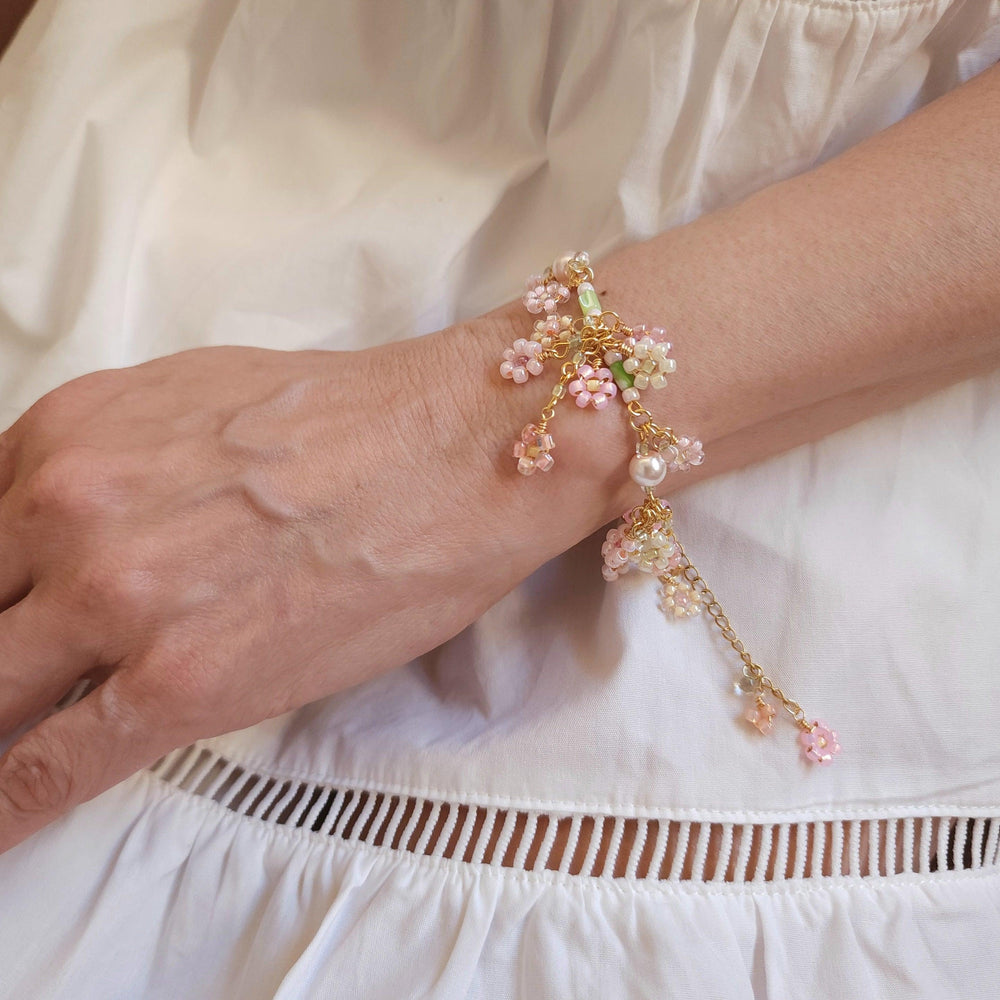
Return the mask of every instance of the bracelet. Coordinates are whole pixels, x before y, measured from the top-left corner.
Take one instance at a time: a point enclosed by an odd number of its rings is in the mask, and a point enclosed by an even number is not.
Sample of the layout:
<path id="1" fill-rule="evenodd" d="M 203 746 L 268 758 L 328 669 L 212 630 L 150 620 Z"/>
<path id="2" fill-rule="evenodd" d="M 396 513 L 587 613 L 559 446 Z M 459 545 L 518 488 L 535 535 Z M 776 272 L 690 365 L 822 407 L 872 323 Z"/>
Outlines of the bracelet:
<path id="1" fill-rule="evenodd" d="M 778 703 L 800 729 L 799 738 L 804 755 L 811 763 L 830 764 L 840 748 L 836 732 L 819 720 L 809 721 L 800 705 L 786 695 L 750 656 L 711 589 L 688 558 L 673 529 L 671 508 L 653 493 L 669 472 L 683 472 L 704 462 L 702 442 L 657 424 L 641 401 L 640 393 L 665 386 L 676 365 L 664 328 L 626 325 L 615 312 L 603 309 L 593 284 L 594 276 L 588 252 L 562 253 L 543 274 L 530 277 L 522 300 L 529 313 L 540 315 L 530 339 L 521 338 L 504 351 L 499 374 L 518 384 L 542 373 L 546 361 L 562 361 L 558 380 L 538 420 L 525 426 L 513 449 L 519 472 L 526 476 L 552 470 L 555 441 L 548 429 L 559 401 L 569 394 L 580 409 L 602 410 L 617 396 L 624 402 L 636 438 L 635 453 L 629 464 L 630 477 L 646 493 L 644 501 L 623 514 L 621 523 L 609 530 L 602 549 L 604 578 L 610 582 L 633 568 L 656 576 L 659 582 L 658 606 L 671 621 L 690 618 L 705 610 L 742 662 L 741 671 L 733 685 L 734 693 L 755 699 L 742 717 L 764 735 L 772 731 Z M 577 319 L 559 311 L 575 292 L 581 315 Z"/>

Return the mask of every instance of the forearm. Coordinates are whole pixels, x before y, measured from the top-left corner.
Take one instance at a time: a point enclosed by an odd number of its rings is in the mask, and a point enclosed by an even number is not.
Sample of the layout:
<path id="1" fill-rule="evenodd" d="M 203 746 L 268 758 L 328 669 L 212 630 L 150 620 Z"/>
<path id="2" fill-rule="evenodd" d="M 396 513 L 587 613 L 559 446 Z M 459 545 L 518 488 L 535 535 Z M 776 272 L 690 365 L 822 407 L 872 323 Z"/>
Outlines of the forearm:
<path id="1" fill-rule="evenodd" d="M 610 300 L 626 302 L 641 313 L 663 318 L 675 335 L 685 371 L 663 395 L 662 411 L 676 407 L 713 441 L 819 406 L 826 415 L 815 436 L 858 419 L 852 403 L 872 387 L 904 393 L 946 368 L 958 377 L 986 368 L 1000 347 L 1000 143 L 1000 69 L 995 69 L 815 170 L 766 189 L 738 205 L 616 255 L 604 267 Z M 843 419 L 829 403 L 844 398 Z"/>
<path id="2" fill-rule="evenodd" d="M 995 68 L 815 170 L 762 190 L 740 204 L 621 251 L 594 265 L 602 303 L 629 321 L 666 326 L 679 365 L 667 388 L 643 396 L 657 421 L 705 441 L 707 461 L 697 470 L 667 478 L 662 494 L 805 443 L 994 366 L 1000 359 L 1000 170 L 1000 69 Z M 464 381 L 484 383 L 472 406 L 497 460 L 494 489 L 517 512 L 527 496 L 535 517 L 570 545 L 569 533 L 582 538 L 641 497 L 626 475 L 632 440 L 623 414 L 612 408 L 600 414 L 559 411 L 550 426 L 559 446 L 553 472 L 521 482 L 508 451 L 521 426 L 536 415 L 554 379 L 542 376 L 516 388 L 495 374 L 499 350 L 517 336 L 528 336 L 532 321 L 516 303 L 498 310 L 460 332 L 473 357 Z"/>

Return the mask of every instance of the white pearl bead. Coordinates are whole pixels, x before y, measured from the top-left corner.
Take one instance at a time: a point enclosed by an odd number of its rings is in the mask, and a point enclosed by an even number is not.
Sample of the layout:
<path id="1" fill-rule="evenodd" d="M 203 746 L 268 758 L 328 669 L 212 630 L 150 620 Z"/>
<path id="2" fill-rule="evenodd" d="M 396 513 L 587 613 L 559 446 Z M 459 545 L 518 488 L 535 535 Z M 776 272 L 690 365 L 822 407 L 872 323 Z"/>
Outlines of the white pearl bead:
<path id="1" fill-rule="evenodd" d="M 667 470 L 667 463 L 661 455 L 655 451 L 648 454 L 633 456 L 629 466 L 629 472 L 632 479 L 641 487 L 654 487 L 664 480 Z"/>
<path id="2" fill-rule="evenodd" d="M 633 387 L 629 387 L 622 391 L 622 399 L 626 404 L 639 399 L 639 391 Z"/>
<path id="3" fill-rule="evenodd" d="M 553 274 L 559 281 L 564 282 L 568 279 L 569 275 L 567 268 L 576 255 L 576 251 L 567 251 L 557 257 L 553 263 L 552 268 Z"/>

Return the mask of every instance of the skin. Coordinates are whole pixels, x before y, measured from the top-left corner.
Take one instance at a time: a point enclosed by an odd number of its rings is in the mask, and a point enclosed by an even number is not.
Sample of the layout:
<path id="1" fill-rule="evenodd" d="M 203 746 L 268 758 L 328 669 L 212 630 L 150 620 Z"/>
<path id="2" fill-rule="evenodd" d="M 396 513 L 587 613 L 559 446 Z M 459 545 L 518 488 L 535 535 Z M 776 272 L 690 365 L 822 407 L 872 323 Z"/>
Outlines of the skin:
<path id="1" fill-rule="evenodd" d="M 34 5 L 34 0 L 5 0 L 4 4 L 0 6 L 0 56 L 4 52 L 24 19 Z"/>
<path id="2" fill-rule="evenodd" d="M 632 444 L 620 407 L 599 415 L 560 411 L 554 422 L 557 468 L 526 480 L 515 472 L 510 444 L 548 395 L 548 376 L 515 388 L 496 372 L 502 347 L 531 330 L 527 315 L 514 304 L 431 336 L 352 354 L 208 347 L 77 379 L 44 396 L 0 437 L 0 733 L 22 733 L 0 760 L 0 852 L 180 744 L 254 724 L 393 668 L 453 636 L 538 566 L 618 515 L 641 496 L 626 474 Z M 684 484 L 756 461 L 995 366 L 1000 352 L 1000 72 L 997 67 L 812 172 L 766 189 L 736 206 L 622 251 L 596 266 L 603 302 L 633 321 L 659 322 L 671 331 L 680 370 L 651 406 L 658 421 L 702 437 L 709 458 Z M 54 715 L 48 709 L 84 675 L 102 682 L 81 701 Z"/>

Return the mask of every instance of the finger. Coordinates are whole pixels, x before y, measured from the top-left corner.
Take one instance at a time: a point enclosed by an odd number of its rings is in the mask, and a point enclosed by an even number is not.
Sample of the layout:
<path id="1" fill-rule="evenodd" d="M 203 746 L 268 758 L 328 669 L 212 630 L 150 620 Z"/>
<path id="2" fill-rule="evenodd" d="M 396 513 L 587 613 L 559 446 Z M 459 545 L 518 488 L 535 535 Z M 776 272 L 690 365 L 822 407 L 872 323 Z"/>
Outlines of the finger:
<path id="1" fill-rule="evenodd" d="M 10 747 L 0 760 L 0 853 L 8 850 L 73 807 L 96 796 L 162 756 L 173 746 L 164 738 L 162 728 L 137 707 L 142 703 L 132 700 L 132 683 L 126 671 L 118 671 L 78 702 L 63 711 L 46 718 Z"/>
<path id="2" fill-rule="evenodd" d="M 66 619 L 56 603 L 47 597 L 42 587 L 34 589 L 23 599 L 0 614 L 0 734 L 12 731 L 37 714 L 56 703 L 83 674 L 94 666 L 94 655 L 72 635 Z"/>
<path id="3" fill-rule="evenodd" d="M 14 527 L 14 505 L 9 495 L 0 497 L 0 609 L 10 606 L 27 594 L 31 587 L 31 580 L 27 549 Z"/>

